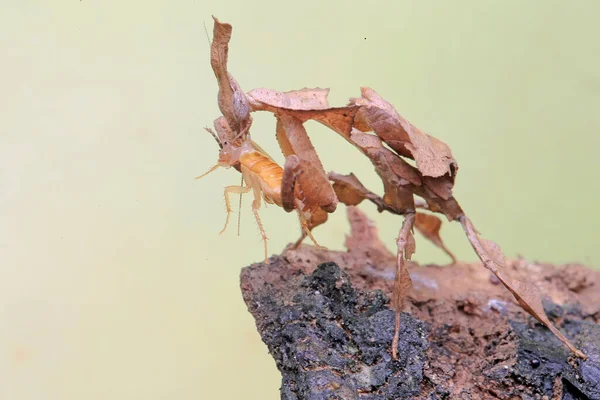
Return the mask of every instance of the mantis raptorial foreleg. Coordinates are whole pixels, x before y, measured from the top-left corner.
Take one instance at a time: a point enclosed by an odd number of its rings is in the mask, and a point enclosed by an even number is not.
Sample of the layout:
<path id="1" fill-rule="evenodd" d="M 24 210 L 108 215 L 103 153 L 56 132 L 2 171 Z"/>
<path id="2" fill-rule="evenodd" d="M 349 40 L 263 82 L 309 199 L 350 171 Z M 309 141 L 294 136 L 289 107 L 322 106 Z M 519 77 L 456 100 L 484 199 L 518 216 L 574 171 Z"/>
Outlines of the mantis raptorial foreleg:
<path id="1" fill-rule="evenodd" d="M 302 172 L 301 162 L 298 156 L 294 155 L 290 155 L 286 159 L 283 170 L 281 189 L 282 206 L 287 213 L 295 209 L 297 204 L 296 192 L 296 186 L 297 180 Z"/>
<path id="2" fill-rule="evenodd" d="M 298 184 L 298 179 L 303 172 L 302 163 L 298 156 L 294 155 L 290 155 L 286 160 L 284 167 L 284 172 L 282 178 L 281 195 L 283 208 L 288 212 L 297 208 L 302 231 L 301 236 L 291 248 L 297 248 L 307 236 L 308 236 L 315 245 L 319 248 L 325 248 L 319 244 L 311 233 L 311 229 L 327 220 L 327 214 L 324 214 L 322 210 L 318 210 L 310 214 L 312 218 L 310 222 L 305 217 L 302 210 L 303 206 L 296 196 L 296 188 Z M 321 222 L 315 222 L 318 218 L 317 213 L 326 215 Z"/>

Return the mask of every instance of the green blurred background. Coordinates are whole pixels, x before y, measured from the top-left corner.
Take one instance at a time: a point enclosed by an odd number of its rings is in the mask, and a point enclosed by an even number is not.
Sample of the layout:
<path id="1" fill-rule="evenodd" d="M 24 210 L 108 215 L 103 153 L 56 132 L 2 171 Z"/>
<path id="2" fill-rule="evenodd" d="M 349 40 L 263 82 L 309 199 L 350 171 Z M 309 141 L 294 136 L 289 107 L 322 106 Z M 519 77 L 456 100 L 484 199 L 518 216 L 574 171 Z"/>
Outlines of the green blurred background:
<path id="1" fill-rule="evenodd" d="M 286 90 L 308 87 L 332 87 L 331 103 L 340 105 L 359 93 L 359 86 L 372 86 L 414 124 L 449 144 L 460 166 L 455 194 L 482 234 L 501 245 L 508 256 L 560 263 L 573 261 L 599 266 L 597 201 L 600 191 L 598 155 L 600 120 L 600 2 L 529 1 L 403 1 L 377 2 L 301 1 L 64 1 L 42 2 L 3 0 L 0 22 L 0 376 L 0 399 L 278 399 L 279 375 L 246 310 L 239 289 L 239 268 L 262 259 L 263 250 L 247 197 L 244 202 L 241 237 L 237 237 L 234 222 L 223 236 L 217 236 L 225 220 L 222 187 L 240 182 L 235 170 L 220 170 L 196 183 L 193 178 L 217 162 L 217 145 L 203 129 L 219 114 L 216 102 L 217 85 L 209 64 L 209 50 L 203 23 L 212 35 L 211 13 L 234 27 L 229 66 L 244 90 L 262 87 Z M 309 122 L 309 132 L 327 170 L 355 173 L 377 192 L 382 188 L 369 162 L 333 133 Z M 271 206 L 260 211 L 274 254 L 299 235 L 296 216 Z M 328 224 L 314 231 L 325 246 L 340 250 L 348 227 L 343 206 Z M 252 136 L 282 163 L 274 135 L 274 117 L 256 114 Z M 378 215 L 370 204 L 361 207 L 377 221 L 382 236 L 391 249 L 402 219 L 386 214 Z M 457 224 L 446 224 L 443 232 L 448 245 L 464 260 L 476 260 Z M 448 261 L 440 251 L 417 238 L 416 260 L 424 263 Z"/>

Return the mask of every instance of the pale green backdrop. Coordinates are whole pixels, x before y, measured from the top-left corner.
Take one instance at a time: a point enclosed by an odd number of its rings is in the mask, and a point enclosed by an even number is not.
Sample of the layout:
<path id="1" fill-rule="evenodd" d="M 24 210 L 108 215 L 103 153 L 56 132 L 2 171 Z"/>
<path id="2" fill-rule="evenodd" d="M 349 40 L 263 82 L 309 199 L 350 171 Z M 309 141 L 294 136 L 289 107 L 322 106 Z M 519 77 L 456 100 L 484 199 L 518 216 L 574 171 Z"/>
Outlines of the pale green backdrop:
<path id="1" fill-rule="evenodd" d="M 364 85 L 376 89 L 413 123 L 449 144 L 460 166 L 455 195 L 484 236 L 498 242 L 510 257 L 520 254 L 535 261 L 599 263 L 597 198 L 600 194 L 598 150 L 600 143 L 600 2 L 594 1 L 362 1 L 134 1 L 94 0 L 38 2 L 1 0 L 0 31 L 0 398 L 8 400 L 45 399 L 278 399 L 279 375 L 243 303 L 239 289 L 239 268 L 262 259 L 262 245 L 246 198 L 242 218 L 242 236 L 236 236 L 235 224 L 222 236 L 217 235 L 224 221 L 223 186 L 240 182 L 235 170 L 222 170 L 196 183 L 192 178 L 216 163 L 218 146 L 202 129 L 218 115 L 216 100 L 217 87 L 210 65 L 203 21 L 212 32 L 211 13 L 234 26 L 229 68 L 245 90 L 263 86 L 283 90 L 316 86 L 332 88 L 332 104 L 343 104 Z M 327 171 L 354 172 L 376 191 L 381 188 L 369 163 L 342 140 L 314 123 L 307 125 Z M 261 212 L 274 254 L 300 234 L 295 215 L 270 207 Z M 329 224 L 314 231 L 318 239 L 330 248 L 340 248 L 347 228 L 343 206 Z M 281 162 L 274 135 L 274 118 L 269 115 L 258 115 L 252 132 L 255 139 Z M 376 220 L 390 249 L 401 220 L 364 205 L 363 209 Z M 458 226 L 445 225 L 447 243 L 463 260 L 475 260 Z M 417 261 L 446 262 L 444 255 L 418 238 Z"/>

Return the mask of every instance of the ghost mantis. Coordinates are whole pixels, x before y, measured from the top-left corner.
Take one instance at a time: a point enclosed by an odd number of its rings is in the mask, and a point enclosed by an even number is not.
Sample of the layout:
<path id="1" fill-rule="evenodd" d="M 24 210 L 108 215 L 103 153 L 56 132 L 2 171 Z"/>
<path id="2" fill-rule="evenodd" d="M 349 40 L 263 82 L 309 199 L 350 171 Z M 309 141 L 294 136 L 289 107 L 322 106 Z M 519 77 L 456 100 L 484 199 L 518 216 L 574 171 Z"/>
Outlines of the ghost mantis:
<path id="1" fill-rule="evenodd" d="M 539 289 L 534 285 L 511 278 L 505 268 L 504 255 L 498 245 L 481 237 L 452 194 L 458 166 L 448 146 L 441 141 L 423 132 L 401 116 L 394 107 L 370 88 L 361 88 L 361 97 L 352 99 L 345 107 L 330 107 L 327 98 L 329 89 L 307 89 L 285 92 L 256 88 L 245 95 L 226 69 L 228 45 L 231 35 L 231 25 L 220 23 L 215 17 L 214 39 L 211 48 L 211 63 L 219 84 L 219 106 L 236 140 L 246 134 L 251 122 L 249 111 L 271 111 L 277 119 L 277 138 L 285 156 L 293 161 L 286 165 L 281 182 L 282 204 L 287 211 L 293 203 L 293 199 L 301 199 L 311 218 L 317 215 L 319 209 L 325 214 L 313 226 L 325 222 L 327 213 L 335 210 L 338 200 L 347 205 L 355 205 L 366 199 L 377 205 L 379 210 L 401 215 L 405 218 L 397 238 L 397 264 L 391 304 L 395 312 L 395 331 L 392 343 L 392 356 L 397 359 L 401 314 L 405 299 L 412 284 L 406 265 L 416 248 L 413 227 L 426 229 L 427 237 L 436 241 L 439 236 L 439 224 L 433 216 L 419 217 L 416 208 L 427 208 L 430 212 L 443 214 L 448 220 L 460 223 L 472 247 L 482 262 L 513 295 L 522 308 L 552 331 L 576 356 L 585 359 L 586 355 L 573 346 L 569 341 L 550 321 L 543 308 Z M 365 188 L 355 175 L 328 174 L 333 186 L 322 181 L 325 175 L 320 162 L 303 126 L 307 120 L 315 120 L 339 134 L 371 161 L 384 186 L 383 198 Z M 438 243 L 454 260 L 450 252 Z M 413 160 L 416 166 L 411 165 L 407 159 Z M 300 173 L 312 169 L 311 173 Z"/>

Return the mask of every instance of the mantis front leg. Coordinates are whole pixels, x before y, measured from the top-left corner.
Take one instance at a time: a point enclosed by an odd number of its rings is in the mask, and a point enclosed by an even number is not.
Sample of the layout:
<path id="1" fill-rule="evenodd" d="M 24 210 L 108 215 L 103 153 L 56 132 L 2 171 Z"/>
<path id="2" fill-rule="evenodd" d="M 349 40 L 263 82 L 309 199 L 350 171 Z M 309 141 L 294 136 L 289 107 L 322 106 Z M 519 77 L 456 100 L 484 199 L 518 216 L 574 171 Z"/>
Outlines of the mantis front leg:
<path id="1" fill-rule="evenodd" d="M 283 208 L 287 212 L 297 209 L 301 227 L 301 236 L 291 248 L 296 249 L 308 235 L 314 244 L 319 248 L 325 248 L 319 244 L 311 233 L 312 228 L 321 224 L 327 220 L 327 213 L 317 206 L 316 211 L 305 212 L 305 207 L 296 196 L 296 191 L 298 183 L 298 179 L 303 172 L 302 163 L 298 156 L 293 154 L 287 157 L 284 167 L 284 172 L 282 178 L 281 195 Z"/>

